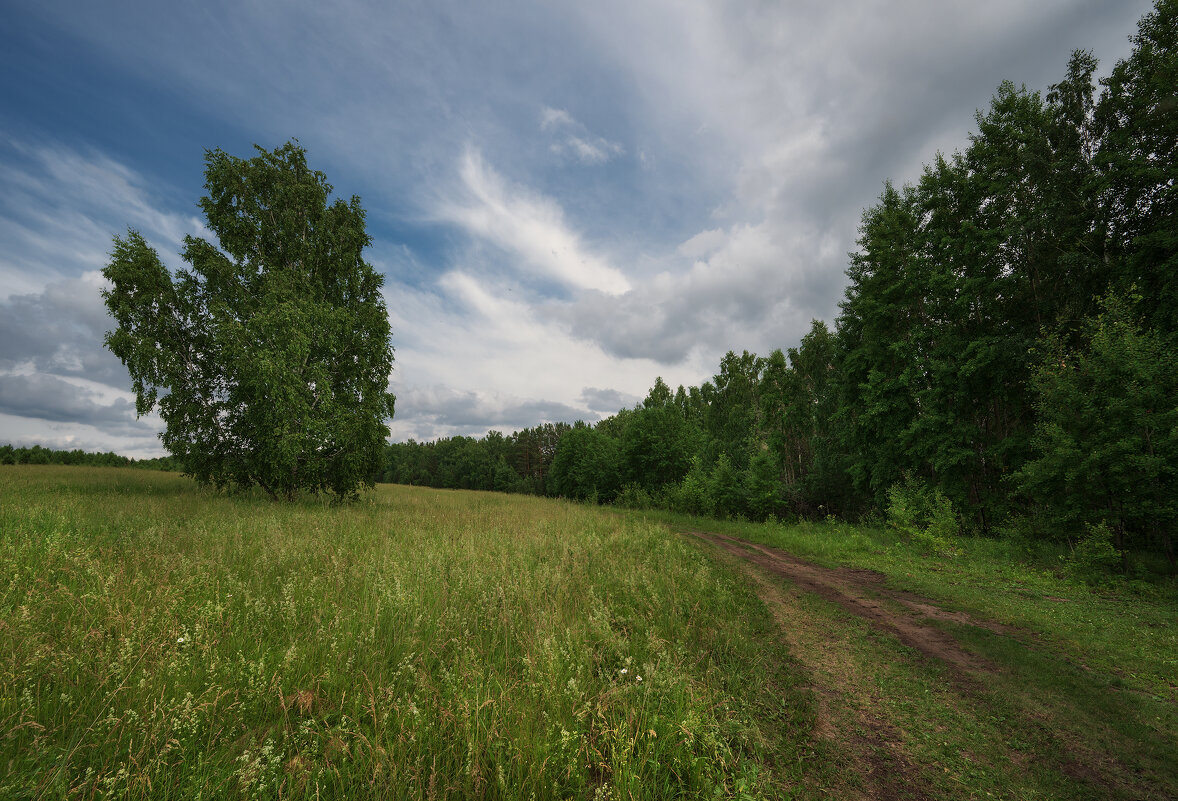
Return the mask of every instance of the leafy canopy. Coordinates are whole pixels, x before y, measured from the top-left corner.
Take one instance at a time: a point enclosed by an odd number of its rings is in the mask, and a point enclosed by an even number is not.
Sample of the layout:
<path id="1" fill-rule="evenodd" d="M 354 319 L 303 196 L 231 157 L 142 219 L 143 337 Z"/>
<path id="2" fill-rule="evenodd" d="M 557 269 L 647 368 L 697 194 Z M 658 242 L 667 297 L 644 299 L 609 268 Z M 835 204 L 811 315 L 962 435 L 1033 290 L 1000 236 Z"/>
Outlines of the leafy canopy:
<path id="1" fill-rule="evenodd" d="M 217 244 L 188 235 L 181 256 L 189 267 L 172 275 L 136 230 L 115 239 L 111 261 L 103 271 L 112 286 L 102 294 L 118 328 L 106 335 L 106 344 L 130 371 L 140 416 L 158 407 L 166 426 L 162 443 L 197 480 L 220 487 L 260 486 L 273 497 L 291 498 L 303 489 L 351 497 L 379 471 L 395 398 L 386 390 L 393 360 L 388 317 L 381 291 L 383 279 L 361 256 L 369 242 L 359 198 L 328 200 L 332 189 L 323 173 L 308 169 L 304 150 L 293 140 L 270 153 L 258 146 L 255 158 L 238 159 L 218 149 L 206 152 L 205 195 L 199 202 Z"/>

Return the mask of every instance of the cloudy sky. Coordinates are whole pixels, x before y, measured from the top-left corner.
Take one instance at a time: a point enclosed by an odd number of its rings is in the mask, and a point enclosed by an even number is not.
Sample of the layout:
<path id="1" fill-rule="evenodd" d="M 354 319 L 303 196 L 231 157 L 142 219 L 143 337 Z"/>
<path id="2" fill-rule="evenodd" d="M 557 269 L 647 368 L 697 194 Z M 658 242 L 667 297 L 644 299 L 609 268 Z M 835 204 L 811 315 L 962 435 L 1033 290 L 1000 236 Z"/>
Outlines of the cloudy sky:
<path id="1" fill-rule="evenodd" d="M 794 346 L 813 318 L 834 320 L 861 211 L 876 199 L 885 179 L 913 181 L 938 150 L 950 152 L 965 145 L 975 115 L 1005 78 L 1042 91 L 1059 78 L 1073 48 L 1094 50 L 1104 71 L 1129 52 L 1128 37 L 1150 5 L 1146 0 L 863 0 L 506 2 L 246 0 L 175 3 L 17 1 L 6 5 L 0 42 L 0 441 L 158 455 L 158 417 L 136 420 L 127 371 L 100 343 L 109 325 L 99 294 L 113 235 L 135 227 L 175 269 L 183 235 L 204 233 L 198 209 L 205 147 L 247 156 L 254 142 L 271 149 L 296 136 L 342 196 L 361 195 L 374 241 L 367 258 L 383 273 L 396 350 L 394 440 L 503 431 L 555 420 L 597 420 L 639 400 L 660 374 L 673 386 L 706 381 L 725 352 Z"/>

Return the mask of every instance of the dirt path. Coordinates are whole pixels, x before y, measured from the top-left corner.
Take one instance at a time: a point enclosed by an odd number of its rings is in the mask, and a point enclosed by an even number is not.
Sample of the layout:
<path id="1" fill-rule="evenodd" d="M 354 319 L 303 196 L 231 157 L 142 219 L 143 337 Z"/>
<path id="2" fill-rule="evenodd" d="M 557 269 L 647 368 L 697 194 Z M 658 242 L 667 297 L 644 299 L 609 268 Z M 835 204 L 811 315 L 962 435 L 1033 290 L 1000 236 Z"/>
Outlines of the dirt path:
<path id="1" fill-rule="evenodd" d="M 991 622 L 977 620 L 962 612 L 946 610 L 919 596 L 886 588 L 881 575 L 869 570 L 845 568 L 824 568 L 794 557 L 780 550 L 716 533 L 691 531 L 685 532 L 711 543 L 733 555 L 789 580 L 801 588 L 838 605 L 847 611 L 870 622 L 879 629 L 895 635 L 902 642 L 929 657 L 947 663 L 963 678 L 980 671 L 993 672 L 996 667 L 980 657 L 962 648 L 950 634 L 932 624 L 934 620 L 955 622 L 986 628 L 997 633 L 1011 633 L 1008 628 Z"/>
<path id="2" fill-rule="evenodd" d="M 1111 726 L 1111 715 L 1139 714 L 1133 704 L 1117 702 L 1105 682 L 1061 661 L 1058 672 L 1038 672 L 1039 639 L 1036 633 L 976 618 L 917 595 L 888 587 L 881 574 L 861 569 L 820 567 L 777 549 L 718 533 L 682 531 L 713 547 L 746 575 L 778 625 L 778 631 L 813 695 L 815 720 L 812 737 L 826 767 L 802 777 L 804 798 L 884 799 L 985 798 L 974 779 L 985 775 L 990 792 L 1000 787 L 1007 797 L 1042 797 L 1047 787 L 1059 797 L 1136 799 L 1173 798 L 1168 750 L 1143 749 L 1139 731 Z M 1028 654 L 997 665 L 966 647 L 943 625 L 948 623 L 980 628 L 1003 637 L 992 653 Z M 1161 718 L 1144 718 L 1139 723 L 1162 734 Z M 1090 702 L 1102 696 L 1111 703 Z"/>
<path id="3" fill-rule="evenodd" d="M 828 747 L 841 770 L 834 787 L 811 787 L 815 795 L 871 799 L 930 799 L 936 797 L 905 747 L 905 734 L 890 721 L 884 701 L 868 676 L 860 675 L 849 633 L 834 631 L 805 610 L 802 597 L 809 592 L 836 605 L 919 652 L 924 659 L 936 660 L 945 666 L 959 697 L 971 695 L 979 675 L 996 672 L 998 667 L 962 647 L 951 635 L 933 624 L 938 620 L 981 626 L 998 633 L 1009 633 L 1005 627 L 942 608 L 925 598 L 886 587 L 881 575 L 868 570 L 820 567 L 773 548 L 715 533 L 684 531 L 728 553 L 743 568 L 779 624 L 784 640 L 809 674 L 816 707 L 815 739 Z"/>

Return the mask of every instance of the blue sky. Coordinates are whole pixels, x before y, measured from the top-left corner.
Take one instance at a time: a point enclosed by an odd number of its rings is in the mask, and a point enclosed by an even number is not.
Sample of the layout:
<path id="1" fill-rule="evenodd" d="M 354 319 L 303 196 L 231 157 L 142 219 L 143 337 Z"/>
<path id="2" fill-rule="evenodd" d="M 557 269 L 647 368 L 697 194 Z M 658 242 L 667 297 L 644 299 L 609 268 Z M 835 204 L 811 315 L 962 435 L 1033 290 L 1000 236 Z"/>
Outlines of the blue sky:
<path id="1" fill-rule="evenodd" d="M 1128 37 L 1150 4 L 1142 0 L 945 2 L 598 2 L 594 3 L 274 2 L 193 3 L 7 2 L 0 45 L 0 442 L 158 454 L 158 417 L 135 418 L 127 371 L 100 344 L 109 325 L 98 293 L 113 234 L 138 228 L 173 268 L 185 233 L 204 234 L 197 207 L 206 147 L 246 156 L 254 142 L 270 149 L 296 137 L 342 196 L 361 195 L 374 243 L 367 258 L 384 273 L 397 362 L 390 382 L 398 397 L 393 439 L 506 431 L 550 420 L 598 419 L 638 400 L 660 374 L 671 384 L 697 384 L 711 376 L 723 352 L 793 346 L 814 318 L 834 320 L 861 210 L 875 201 L 885 180 L 912 181 L 935 153 L 964 147 L 974 118 L 1004 78 L 1041 90 L 1060 78 L 1072 48 L 1092 49 L 1106 69 L 1129 52 Z"/>

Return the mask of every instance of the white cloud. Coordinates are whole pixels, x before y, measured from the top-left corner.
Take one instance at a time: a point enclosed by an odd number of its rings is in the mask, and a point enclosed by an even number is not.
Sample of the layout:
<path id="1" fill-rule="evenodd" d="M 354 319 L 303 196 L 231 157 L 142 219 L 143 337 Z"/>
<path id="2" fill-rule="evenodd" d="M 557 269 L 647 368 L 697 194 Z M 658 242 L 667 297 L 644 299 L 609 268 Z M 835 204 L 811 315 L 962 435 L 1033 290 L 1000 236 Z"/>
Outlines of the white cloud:
<path id="1" fill-rule="evenodd" d="M 614 156 L 624 152 L 620 145 L 599 139 L 595 142 L 591 142 L 576 136 L 570 136 L 565 143 L 569 151 L 575 154 L 580 161 L 587 164 L 600 164 L 604 163 Z"/>
<path id="2" fill-rule="evenodd" d="M 399 399 L 392 429 L 393 439 L 430 438 L 448 430 L 477 434 L 494 427 L 511 428 L 506 423 L 524 409 L 542 410 L 549 419 L 591 419 L 618 409 L 601 406 L 602 393 L 617 393 L 612 399 L 642 397 L 659 373 L 670 383 L 697 383 L 707 372 L 693 361 L 670 367 L 646 358 L 621 358 L 569 330 L 568 322 L 520 296 L 525 291 L 518 284 L 494 283 L 454 270 L 444 275 L 433 290 L 418 290 L 394 284 L 385 289 L 394 330 L 405 334 L 396 338 L 396 361 L 391 384 Z M 471 409 L 487 412 L 483 426 L 472 424 Z"/>
<path id="3" fill-rule="evenodd" d="M 685 268 L 673 259 L 666 270 L 636 284 L 632 291 L 619 298 L 608 298 L 598 293 L 583 293 L 571 301 L 552 300 L 544 306 L 548 319 L 567 321 L 573 335 L 593 343 L 621 358 L 650 358 L 662 364 L 703 364 L 713 370 L 726 350 L 751 350 L 761 354 L 796 343 L 814 317 L 833 319 L 841 276 L 832 276 L 815 267 L 830 259 L 833 242 L 801 224 L 788 228 L 763 222 L 705 231 L 682 244 L 677 252 L 692 259 Z"/>
<path id="4" fill-rule="evenodd" d="M 555 201 L 519 186 L 511 185 L 484 161 L 478 151 L 468 148 L 458 163 L 461 182 L 460 197 L 442 200 L 433 211 L 437 219 L 457 224 L 470 234 L 495 245 L 520 260 L 519 264 L 542 276 L 575 288 L 594 289 L 613 295 L 624 293 L 631 287 L 624 274 L 605 259 L 591 252 L 565 221 L 563 211 Z"/>
<path id="5" fill-rule="evenodd" d="M 728 237 L 727 233 L 721 229 L 707 229 L 696 234 L 678 246 L 677 253 L 694 261 L 706 257 L 724 245 Z"/>
<path id="6" fill-rule="evenodd" d="M 544 106 L 541 113 L 541 130 L 560 137 L 549 146 L 550 151 L 559 155 L 570 153 L 583 164 L 595 165 L 602 164 L 626 152 L 621 144 L 593 134 L 567 111 Z"/>
<path id="7" fill-rule="evenodd" d="M 39 291 L 52 282 L 101 269 L 109 259 L 114 234 L 124 234 L 129 226 L 140 231 L 158 250 L 163 261 L 174 268 L 180 265 L 179 255 L 184 234 L 208 234 L 198 217 L 160 210 L 164 204 L 143 175 L 99 152 L 83 152 L 58 145 L 21 142 L 9 139 L 0 141 L 0 183 L 6 190 L 0 197 L 0 240 L 6 244 L 0 254 L 0 298 Z"/>
<path id="8" fill-rule="evenodd" d="M 565 127 L 576 127 L 577 124 L 573 117 L 566 111 L 545 106 L 541 112 L 541 129 L 545 131 L 549 131 Z"/>
<path id="9" fill-rule="evenodd" d="M 101 452 L 112 451 L 135 458 L 150 458 L 164 456 L 165 452 L 157 436 L 125 432 L 111 433 L 91 425 L 78 422 L 55 422 L 0 413 L 0 442 L 22 447 L 37 445 L 51 449 L 66 450 L 79 449 L 90 452 Z"/>

